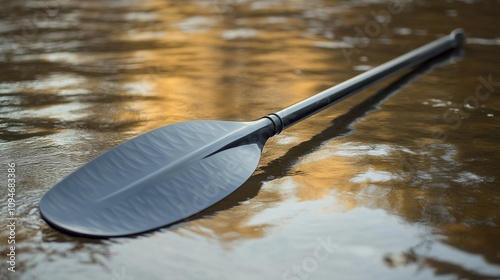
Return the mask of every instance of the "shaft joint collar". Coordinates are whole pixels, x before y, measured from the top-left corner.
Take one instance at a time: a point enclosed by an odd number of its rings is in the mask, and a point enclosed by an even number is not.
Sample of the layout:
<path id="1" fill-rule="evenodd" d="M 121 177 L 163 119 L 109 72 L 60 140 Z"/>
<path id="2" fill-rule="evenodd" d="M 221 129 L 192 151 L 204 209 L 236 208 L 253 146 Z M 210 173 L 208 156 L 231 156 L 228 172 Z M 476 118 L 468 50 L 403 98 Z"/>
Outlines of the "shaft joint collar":
<path id="1" fill-rule="evenodd" d="M 272 113 L 264 117 L 272 121 L 272 122 L 274 126 L 274 135 L 276 135 L 280 133 L 283 129 L 284 127 L 282 119 L 276 114 Z"/>

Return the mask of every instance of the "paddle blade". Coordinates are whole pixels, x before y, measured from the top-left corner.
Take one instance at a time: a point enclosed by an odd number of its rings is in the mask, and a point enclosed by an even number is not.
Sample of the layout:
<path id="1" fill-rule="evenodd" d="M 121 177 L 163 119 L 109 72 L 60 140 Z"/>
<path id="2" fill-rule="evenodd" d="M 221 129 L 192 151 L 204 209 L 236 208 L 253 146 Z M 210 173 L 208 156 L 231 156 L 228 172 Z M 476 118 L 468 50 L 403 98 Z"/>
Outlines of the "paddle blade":
<path id="1" fill-rule="evenodd" d="M 58 229 L 73 234 L 94 237 L 105 237 L 131 235 L 155 229 L 184 219 L 205 209 L 224 198 L 239 187 L 251 176 L 258 164 L 263 146 L 268 137 L 263 132 L 270 122 L 263 120 L 245 123 L 214 121 L 197 121 L 181 123 L 163 127 L 144 134 L 118 146 L 85 165 L 56 185 L 45 194 L 39 205 L 41 215 L 49 224 Z"/>

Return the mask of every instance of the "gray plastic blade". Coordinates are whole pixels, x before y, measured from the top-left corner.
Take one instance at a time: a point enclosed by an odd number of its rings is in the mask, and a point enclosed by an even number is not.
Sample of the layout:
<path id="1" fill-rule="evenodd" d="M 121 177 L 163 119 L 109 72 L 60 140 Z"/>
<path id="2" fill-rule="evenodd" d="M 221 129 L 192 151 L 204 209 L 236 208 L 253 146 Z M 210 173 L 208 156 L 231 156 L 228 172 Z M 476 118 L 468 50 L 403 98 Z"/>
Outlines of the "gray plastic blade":
<path id="1" fill-rule="evenodd" d="M 266 131 L 270 122 L 264 119 L 253 122 L 195 121 L 166 126 L 144 134 L 118 146 L 85 165 L 50 189 L 43 197 L 39 206 L 42 217 L 51 225 L 61 230 L 74 234 L 93 237 L 119 236 L 135 234 L 158 228 L 184 219 L 205 209 L 224 198 L 239 187 L 250 177 L 257 167 L 263 146 L 268 136 Z"/>

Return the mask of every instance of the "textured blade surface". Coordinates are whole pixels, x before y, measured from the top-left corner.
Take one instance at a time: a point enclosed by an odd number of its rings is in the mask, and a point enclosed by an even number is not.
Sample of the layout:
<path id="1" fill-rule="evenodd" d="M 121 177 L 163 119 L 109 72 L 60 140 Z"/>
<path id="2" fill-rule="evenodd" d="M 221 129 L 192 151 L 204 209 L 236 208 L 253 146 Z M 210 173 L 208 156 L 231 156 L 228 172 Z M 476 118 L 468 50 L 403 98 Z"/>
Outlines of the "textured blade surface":
<path id="1" fill-rule="evenodd" d="M 249 123 L 214 121 L 193 121 L 166 126 L 144 134 L 118 146 L 85 165 L 61 181 L 45 194 L 39 205 L 41 215 L 50 225 L 73 234 L 88 236 L 121 236 L 139 233 L 167 225 L 188 217 L 212 205 L 228 195 L 240 186 L 251 176 L 258 164 L 263 144 L 267 138 L 232 146 L 219 152 L 214 153 L 223 138 L 242 132 L 246 133 Z"/>

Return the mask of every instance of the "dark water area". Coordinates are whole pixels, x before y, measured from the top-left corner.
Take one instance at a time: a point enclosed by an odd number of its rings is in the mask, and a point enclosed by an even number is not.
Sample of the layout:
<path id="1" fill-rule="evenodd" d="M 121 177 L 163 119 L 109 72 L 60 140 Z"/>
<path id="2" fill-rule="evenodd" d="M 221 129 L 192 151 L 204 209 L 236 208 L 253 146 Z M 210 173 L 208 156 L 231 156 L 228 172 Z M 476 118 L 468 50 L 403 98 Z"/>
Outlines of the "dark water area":
<path id="1" fill-rule="evenodd" d="M 0 11 L 0 198 L 2 226 L 0 233 L 1 279 L 428 279 L 500 279 L 500 27 L 498 17 L 500 1 L 365 1 L 257 1 L 235 0 L 180 1 L 157 0 L 89 1 L 60 0 L 42 1 L 2 1 Z M 251 120 L 281 109 L 459 28 L 464 28 L 467 39 L 462 53 L 402 74 L 367 89 L 268 140 L 257 172 L 231 196 L 185 222 L 135 237 L 103 240 L 78 238 L 55 231 L 41 219 L 37 207 L 41 196 L 60 180 L 95 157 L 122 142 L 160 126 L 188 120 Z M 15 273 L 9 271 L 8 189 L 9 163 L 15 163 L 16 188 Z"/>

